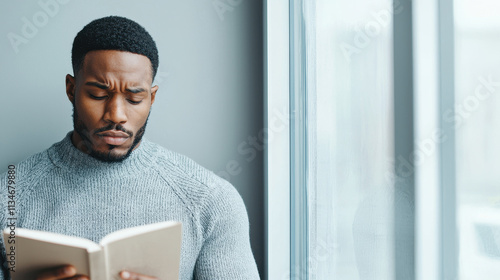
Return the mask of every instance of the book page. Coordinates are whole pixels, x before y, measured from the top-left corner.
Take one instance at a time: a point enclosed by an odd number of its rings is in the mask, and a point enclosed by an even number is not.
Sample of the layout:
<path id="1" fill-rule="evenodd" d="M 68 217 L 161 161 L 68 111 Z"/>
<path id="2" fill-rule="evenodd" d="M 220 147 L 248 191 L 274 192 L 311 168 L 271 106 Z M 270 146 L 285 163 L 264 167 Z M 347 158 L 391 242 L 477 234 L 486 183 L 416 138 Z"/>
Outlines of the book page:
<path id="1" fill-rule="evenodd" d="M 127 270 L 149 276 L 153 276 L 163 280 L 177 280 L 179 276 L 180 255 L 182 234 L 181 229 L 181 223 L 177 222 L 165 222 L 161 223 L 126 229 L 112 233 L 104 238 L 101 242 L 103 248 L 109 271 L 108 279 L 115 279 L 119 272 L 123 270 Z"/>
<path id="2" fill-rule="evenodd" d="M 15 271 L 10 273 L 13 280 L 18 280 L 35 279 L 38 273 L 49 268 L 70 264 L 75 266 L 78 273 L 88 275 L 90 270 L 89 257 L 89 251 L 99 255 L 100 246 L 90 240 L 53 233 L 16 228 L 15 244 L 6 244 L 6 247 L 15 246 Z M 10 235 L 10 230 L 4 230 L 4 240 Z"/>

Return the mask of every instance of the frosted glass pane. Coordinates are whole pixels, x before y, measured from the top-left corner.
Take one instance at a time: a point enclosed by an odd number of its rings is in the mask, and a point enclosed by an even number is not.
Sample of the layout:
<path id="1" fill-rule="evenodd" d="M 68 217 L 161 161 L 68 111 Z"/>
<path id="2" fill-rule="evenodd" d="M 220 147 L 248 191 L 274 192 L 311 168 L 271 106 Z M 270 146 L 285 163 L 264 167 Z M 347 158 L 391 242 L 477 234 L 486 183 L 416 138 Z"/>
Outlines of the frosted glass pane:
<path id="1" fill-rule="evenodd" d="M 459 267 L 461 280 L 498 279 L 500 272 L 500 124 L 500 0 L 455 0 L 456 68 L 455 114 L 446 116 L 456 122 L 457 198 L 459 241 Z"/>
<path id="2" fill-rule="evenodd" d="M 395 201 L 392 176 L 394 167 L 393 140 L 392 20 L 394 11 L 400 11 L 403 7 L 393 6 L 392 1 L 376 0 L 336 1 L 328 0 L 304 1 L 306 8 L 306 29 L 309 33 L 307 43 L 308 102 L 309 183 L 310 227 L 310 279 L 380 279 L 389 280 L 394 279 L 394 206 Z M 403 199 L 402 204 L 409 205 Z"/>

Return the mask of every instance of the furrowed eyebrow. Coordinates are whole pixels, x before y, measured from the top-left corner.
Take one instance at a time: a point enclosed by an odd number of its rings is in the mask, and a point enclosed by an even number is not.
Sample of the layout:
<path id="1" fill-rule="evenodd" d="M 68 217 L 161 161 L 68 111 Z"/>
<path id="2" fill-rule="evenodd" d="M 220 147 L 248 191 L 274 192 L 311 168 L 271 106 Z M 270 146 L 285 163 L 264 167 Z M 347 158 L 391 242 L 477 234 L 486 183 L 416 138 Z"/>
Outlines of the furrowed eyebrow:
<path id="1" fill-rule="evenodd" d="M 101 89 L 107 89 L 110 87 L 108 86 L 107 85 L 96 82 L 88 82 L 84 84 L 87 85 L 88 85 L 97 87 Z"/>
<path id="2" fill-rule="evenodd" d="M 131 93 L 140 93 L 146 91 L 144 88 L 136 88 L 130 89 L 128 88 L 125 90 Z"/>
<path id="3" fill-rule="evenodd" d="M 94 86 L 104 90 L 109 89 L 109 86 L 106 86 L 108 85 L 97 82 L 88 82 L 84 85 Z M 131 88 L 133 89 L 127 88 L 126 91 L 132 93 L 139 93 L 147 91 L 143 88 Z"/>

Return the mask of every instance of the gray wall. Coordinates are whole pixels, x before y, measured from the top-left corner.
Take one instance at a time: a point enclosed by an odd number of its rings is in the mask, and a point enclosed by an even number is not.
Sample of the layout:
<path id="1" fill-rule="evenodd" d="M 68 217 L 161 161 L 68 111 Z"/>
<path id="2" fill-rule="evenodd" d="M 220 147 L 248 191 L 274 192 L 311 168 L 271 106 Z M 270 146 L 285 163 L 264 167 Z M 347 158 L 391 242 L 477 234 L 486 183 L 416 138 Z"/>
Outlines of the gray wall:
<path id="1" fill-rule="evenodd" d="M 43 150 L 61 139 L 71 128 L 71 106 L 65 94 L 65 74 L 72 73 L 70 55 L 72 41 L 77 32 L 86 24 L 96 18 L 109 15 L 121 15 L 136 20 L 148 30 L 156 41 L 159 48 L 160 64 L 156 82 L 160 87 L 151 115 L 146 134 L 147 138 L 165 147 L 189 156 L 205 167 L 227 178 L 238 189 L 246 204 L 250 217 L 252 249 L 262 273 L 264 252 L 263 229 L 263 167 L 262 153 L 248 143 L 249 138 L 256 137 L 263 125 L 262 68 L 262 1 L 238 0 L 101 1 L 51 0 L 35 1 L 1 1 L 0 6 L 0 76 L 2 91 L 0 105 L 0 172 L 6 171 L 8 163 L 16 163 L 32 154 Z M 32 24 L 36 29 L 26 28 Z M 258 156 L 252 158 L 254 150 Z"/>

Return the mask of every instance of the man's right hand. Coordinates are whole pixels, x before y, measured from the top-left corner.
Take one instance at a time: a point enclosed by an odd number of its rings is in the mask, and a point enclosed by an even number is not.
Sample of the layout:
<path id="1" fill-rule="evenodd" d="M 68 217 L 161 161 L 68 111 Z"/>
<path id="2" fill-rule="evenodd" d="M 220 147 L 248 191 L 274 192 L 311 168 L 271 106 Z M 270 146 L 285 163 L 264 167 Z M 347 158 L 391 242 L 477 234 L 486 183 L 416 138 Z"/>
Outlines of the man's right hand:
<path id="1" fill-rule="evenodd" d="M 84 275 L 76 275 L 76 269 L 75 267 L 71 265 L 66 265 L 68 266 L 64 266 L 50 269 L 40 273 L 37 277 L 36 280 L 87 280 L 91 279 L 88 276 Z"/>

